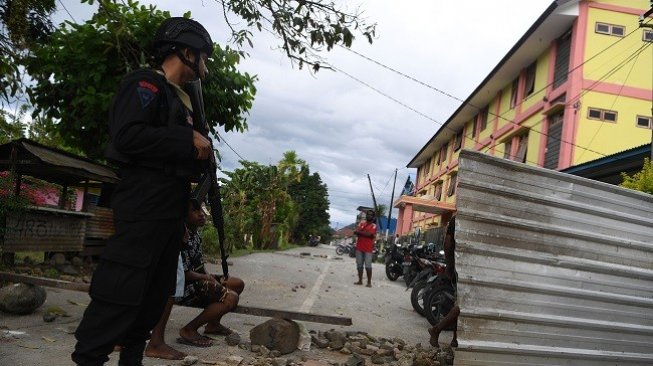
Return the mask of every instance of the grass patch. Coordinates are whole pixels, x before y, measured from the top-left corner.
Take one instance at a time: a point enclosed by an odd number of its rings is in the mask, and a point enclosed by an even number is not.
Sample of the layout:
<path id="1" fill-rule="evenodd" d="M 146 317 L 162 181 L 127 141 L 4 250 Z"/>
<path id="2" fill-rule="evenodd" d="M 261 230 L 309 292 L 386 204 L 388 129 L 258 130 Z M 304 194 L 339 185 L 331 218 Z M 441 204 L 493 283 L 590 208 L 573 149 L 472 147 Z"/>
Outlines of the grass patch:
<path id="1" fill-rule="evenodd" d="M 18 263 L 24 263 L 24 259 L 27 257 L 31 258 L 31 260 L 35 263 L 42 263 L 44 260 L 44 252 L 40 252 L 36 251 L 34 252 L 26 251 L 24 252 L 16 252 L 15 255 L 15 262 Z"/>

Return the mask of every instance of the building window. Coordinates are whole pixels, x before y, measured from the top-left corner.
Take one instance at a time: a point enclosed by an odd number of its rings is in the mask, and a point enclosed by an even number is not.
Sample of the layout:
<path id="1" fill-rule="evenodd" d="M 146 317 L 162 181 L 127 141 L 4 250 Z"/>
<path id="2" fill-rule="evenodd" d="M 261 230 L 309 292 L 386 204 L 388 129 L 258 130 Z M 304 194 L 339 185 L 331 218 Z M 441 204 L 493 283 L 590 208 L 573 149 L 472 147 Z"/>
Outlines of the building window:
<path id="1" fill-rule="evenodd" d="M 442 182 L 440 182 L 436 185 L 435 190 L 435 195 L 434 193 L 435 200 L 439 201 L 441 200 L 442 192 Z"/>
<path id="2" fill-rule="evenodd" d="M 452 173 L 451 176 L 448 189 L 447 196 L 451 197 L 451 196 L 455 194 L 457 181 L 457 175 L 456 173 Z"/>
<path id="3" fill-rule="evenodd" d="M 536 68 L 536 62 L 534 62 L 527 68 L 526 73 L 525 90 L 524 95 L 527 96 L 531 95 L 534 91 L 535 80 Z"/>
<path id="4" fill-rule="evenodd" d="M 625 35 L 625 27 L 623 26 L 604 23 L 597 22 L 595 26 L 595 32 L 597 33 L 611 35 L 615 36 L 622 37 Z"/>
<path id="5" fill-rule="evenodd" d="M 511 109 L 515 108 L 517 106 L 518 98 L 518 94 L 519 78 L 516 78 L 512 83 L 511 91 L 510 108 Z"/>
<path id="6" fill-rule="evenodd" d="M 591 119 L 604 121 L 609 122 L 617 122 L 617 113 L 616 111 L 604 110 L 596 108 L 588 108 L 588 118 Z"/>
<path id="7" fill-rule="evenodd" d="M 454 147 L 454 151 L 458 151 L 461 147 L 462 146 L 463 132 L 461 131 L 455 136 Z"/>
<path id="8" fill-rule="evenodd" d="M 642 36 L 643 41 L 649 42 L 653 42 L 653 30 L 651 30 L 645 29 L 643 32 L 643 38 Z"/>
<path id="9" fill-rule="evenodd" d="M 553 87 L 554 89 L 560 86 L 566 82 L 568 78 L 570 57 L 571 35 L 571 31 L 569 31 L 564 35 L 558 39 L 556 47 L 556 55 L 554 67 L 554 78 Z"/>
<path id="10" fill-rule="evenodd" d="M 637 119 L 637 127 L 648 128 L 650 129 L 653 128 L 653 117 L 639 116 L 638 114 Z"/>
<path id="11" fill-rule="evenodd" d="M 440 163 L 444 163 L 446 161 L 447 157 L 447 144 L 445 144 L 442 148 L 440 152 L 440 159 L 441 157 Z"/>
<path id="12" fill-rule="evenodd" d="M 479 133 L 484 130 L 485 130 L 487 126 L 488 114 L 488 107 L 484 107 L 486 108 L 481 109 L 478 116 Z"/>
<path id="13" fill-rule="evenodd" d="M 504 154 L 503 158 L 506 159 L 510 159 L 511 157 L 511 151 L 512 145 L 511 141 L 507 141 L 505 144 Z"/>
<path id="14" fill-rule="evenodd" d="M 514 160 L 518 162 L 524 163 L 526 162 L 526 158 L 528 143 L 528 134 L 524 134 L 524 135 L 519 136 L 515 139 L 517 139 L 517 151 L 514 157 Z"/>

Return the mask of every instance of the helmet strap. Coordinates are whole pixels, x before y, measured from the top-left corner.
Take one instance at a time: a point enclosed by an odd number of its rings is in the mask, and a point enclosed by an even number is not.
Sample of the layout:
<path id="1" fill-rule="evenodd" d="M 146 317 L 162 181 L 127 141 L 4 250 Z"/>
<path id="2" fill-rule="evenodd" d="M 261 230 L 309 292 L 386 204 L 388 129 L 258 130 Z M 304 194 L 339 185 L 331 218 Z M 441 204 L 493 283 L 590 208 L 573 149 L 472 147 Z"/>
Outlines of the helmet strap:
<path id="1" fill-rule="evenodd" d="M 196 61 L 192 62 L 185 57 L 182 51 L 178 48 L 176 50 L 176 54 L 182 62 L 192 70 L 197 78 L 200 78 L 199 64 L 200 60 L 200 52 L 195 50 L 192 51 L 195 55 L 195 60 Z"/>

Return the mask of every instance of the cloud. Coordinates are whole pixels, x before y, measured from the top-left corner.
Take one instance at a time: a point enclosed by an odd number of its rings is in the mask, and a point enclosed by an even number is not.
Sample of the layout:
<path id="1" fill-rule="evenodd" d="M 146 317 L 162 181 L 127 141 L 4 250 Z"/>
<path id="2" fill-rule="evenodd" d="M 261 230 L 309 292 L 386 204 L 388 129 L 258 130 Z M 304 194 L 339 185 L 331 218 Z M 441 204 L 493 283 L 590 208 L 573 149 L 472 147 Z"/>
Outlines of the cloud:
<path id="1" fill-rule="evenodd" d="M 378 203 L 389 204 L 394 169 L 399 169 L 396 197 L 409 174 L 416 173 L 404 167 L 458 106 L 458 102 L 364 58 L 337 47 L 324 55 L 328 63 L 369 85 L 364 85 L 340 72 L 323 70 L 315 74 L 294 67 L 279 49 L 279 40 L 265 32 L 254 34 L 254 49 L 246 49 L 250 56 L 243 60 L 239 69 L 258 76 L 256 100 L 248 118 L 249 130 L 244 133 L 224 133 L 224 138 L 243 158 L 265 164 L 276 164 L 286 150 L 295 150 L 300 158 L 308 162 L 312 172 L 318 172 L 329 188 L 332 226 L 342 227 L 354 221 L 356 206 L 372 204 L 367 175 L 371 176 Z M 389 67 L 447 92 L 464 100 L 523 34 L 551 2 L 550 0 L 444 1 L 417 0 L 408 1 L 370 0 L 360 2 L 367 18 L 378 23 L 377 38 L 371 46 L 361 39 L 355 41 L 354 50 Z M 223 19 L 221 7 L 215 2 L 180 2 L 169 0 L 156 2 L 157 7 L 178 16 L 188 10 L 208 28 L 214 40 L 223 44 L 229 42 L 229 33 Z M 224 158 L 223 167 L 229 170 L 235 168 L 240 158 L 222 142 L 219 146 Z M 82 10 L 88 11 L 88 5 L 76 4 L 67 7 L 79 20 L 83 19 Z M 438 122 L 423 117 L 372 89 L 376 89 Z"/>

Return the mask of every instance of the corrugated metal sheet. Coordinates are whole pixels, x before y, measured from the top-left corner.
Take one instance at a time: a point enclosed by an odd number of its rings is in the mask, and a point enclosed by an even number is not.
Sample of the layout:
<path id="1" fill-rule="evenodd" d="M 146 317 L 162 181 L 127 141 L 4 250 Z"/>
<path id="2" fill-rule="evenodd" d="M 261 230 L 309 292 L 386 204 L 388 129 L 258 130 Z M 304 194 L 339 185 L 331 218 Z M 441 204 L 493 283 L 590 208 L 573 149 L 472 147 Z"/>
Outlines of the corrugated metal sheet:
<path id="1" fill-rule="evenodd" d="M 456 262 L 460 280 L 458 287 L 461 315 L 459 319 L 459 344 L 454 365 L 653 365 L 653 196 L 582 178 L 464 150 L 460 155 L 459 188 L 457 195 Z"/>
<path id="2" fill-rule="evenodd" d="M 106 239 L 113 235 L 115 231 L 113 221 L 112 209 L 103 207 L 94 206 L 90 206 L 88 210 L 93 216 L 89 217 L 87 221 L 85 236 L 88 239 Z"/>

